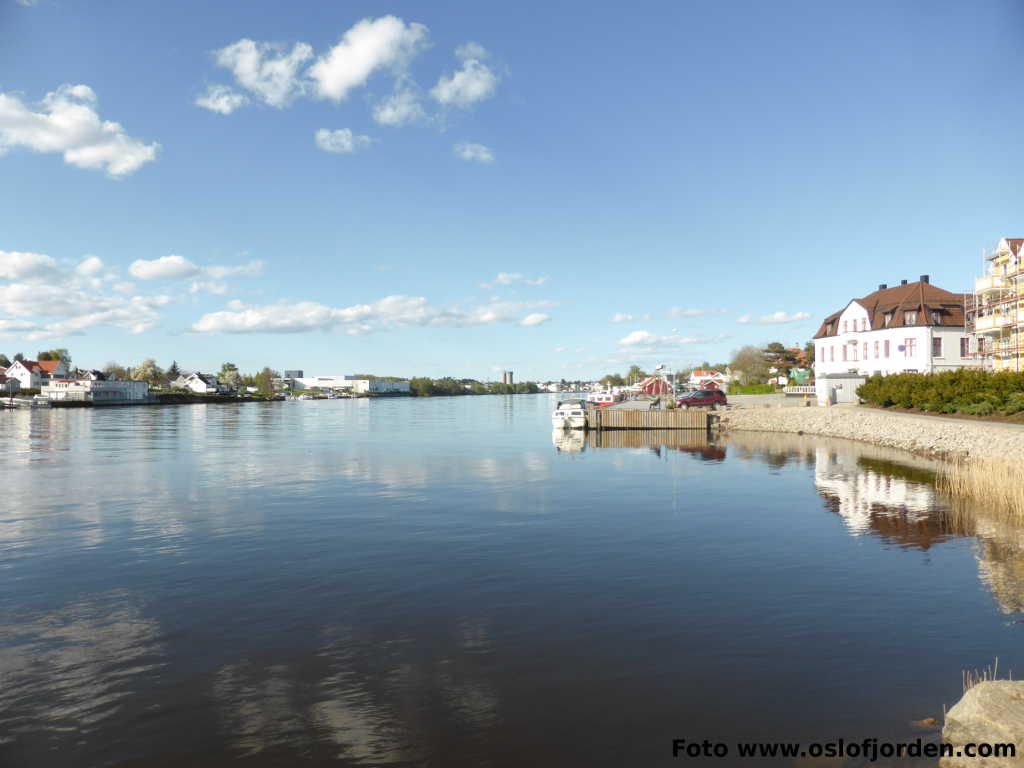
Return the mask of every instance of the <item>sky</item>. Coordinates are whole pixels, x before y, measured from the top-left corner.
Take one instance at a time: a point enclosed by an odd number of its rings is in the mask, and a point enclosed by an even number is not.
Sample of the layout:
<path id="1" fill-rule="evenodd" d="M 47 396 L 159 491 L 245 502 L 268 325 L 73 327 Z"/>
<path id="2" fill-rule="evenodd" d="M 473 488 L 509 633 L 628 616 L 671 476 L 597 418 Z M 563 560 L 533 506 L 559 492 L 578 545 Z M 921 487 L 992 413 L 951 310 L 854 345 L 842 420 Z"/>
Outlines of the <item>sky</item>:
<path id="1" fill-rule="evenodd" d="M 133 365 L 146 358 L 204 372 L 233 361 L 242 371 L 302 369 L 309 375 L 364 373 L 493 379 L 509 368 L 521 379 L 595 378 L 633 365 L 681 367 L 726 360 L 745 344 L 805 344 L 824 316 L 878 287 L 925 274 L 946 290 L 967 291 L 983 270 L 982 251 L 1024 231 L 1023 3 L 1018 0 L 824 3 L 788 1 L 585 3 L 356 2 L 0 0 L 0 350 L 9 356 L 66 346 L 79 366 Z"/>

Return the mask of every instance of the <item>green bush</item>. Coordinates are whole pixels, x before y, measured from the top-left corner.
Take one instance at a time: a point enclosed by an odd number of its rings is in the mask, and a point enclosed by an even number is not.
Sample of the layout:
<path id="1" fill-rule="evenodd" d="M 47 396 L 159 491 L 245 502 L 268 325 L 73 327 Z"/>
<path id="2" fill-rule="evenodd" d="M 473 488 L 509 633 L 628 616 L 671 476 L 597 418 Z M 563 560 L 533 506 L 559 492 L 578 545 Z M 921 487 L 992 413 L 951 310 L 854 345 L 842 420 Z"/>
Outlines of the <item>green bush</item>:
<path id="1" fill-rule="evenodd" d="M 863 401 L 884 407 L 915 408 L 936 413 L 963 413 L 983 416 L 998 412 L 1008 414 L 1024 411 L 1024 374 L 1010 371 L 991 372 L 974 369 L 962 369 L 929 374 L 916 374 L 908 373 L 885 376 L 877 375 L 869 377 L 858 390 L 858 395 Z"/>
<path id="2" fill-rule="evenodd" d="M 746 385 L 734 384 L 730 384 L 726 394 L 733 395 L 772 394 L 776 393 L 776 388 L 768 384 L 750 384 Z"/>
<path id="3" fill-rule="evenodd" d="M 1024 392 L 1014 392 L 1009 395 L 1006 400 L 1006 403 L 1002 411 L 1006 415 L 1012 415 L 1022 411 L 1024 411 Z"/>

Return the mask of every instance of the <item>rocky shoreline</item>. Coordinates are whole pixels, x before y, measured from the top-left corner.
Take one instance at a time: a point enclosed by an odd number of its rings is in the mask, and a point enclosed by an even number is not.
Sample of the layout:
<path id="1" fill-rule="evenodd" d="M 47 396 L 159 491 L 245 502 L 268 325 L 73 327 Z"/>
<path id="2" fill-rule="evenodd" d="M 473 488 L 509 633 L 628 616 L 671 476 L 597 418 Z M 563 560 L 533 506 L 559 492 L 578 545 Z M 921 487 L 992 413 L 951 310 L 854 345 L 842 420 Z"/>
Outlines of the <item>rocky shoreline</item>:
<path id="1" fill-rule="evenodd" d="M 889 448 L 896 448 L 932 458 L 946 459 L 969 458 L 999 458 L 1024 454 L 1024 427 L 1003 424 L 956 420 L 891 412 L 856 406 L 780 408 L 730 408 L 721 414 L 719 428 L 724 431 L 779 432 L 818 435 L 859 441 Z"/>

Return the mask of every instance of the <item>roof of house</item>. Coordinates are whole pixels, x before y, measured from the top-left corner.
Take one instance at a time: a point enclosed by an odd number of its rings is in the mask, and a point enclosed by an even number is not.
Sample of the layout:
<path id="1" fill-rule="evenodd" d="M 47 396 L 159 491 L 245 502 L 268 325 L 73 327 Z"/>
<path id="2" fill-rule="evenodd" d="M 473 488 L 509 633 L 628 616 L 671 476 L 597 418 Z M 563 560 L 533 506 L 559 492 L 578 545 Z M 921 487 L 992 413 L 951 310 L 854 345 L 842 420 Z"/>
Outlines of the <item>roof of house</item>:
<path id="1" fill-rule="evenodd" d="M 45 361 L 38 361 L 39 367 L 46 373 L 52 375 L 55 370 L 62 364 L 62 360 L 49 360 Z"/>
<path id="2" fill-rule="evenodd" d="M 927 282 L 920 281 L 877 290 L 861 298 L 852 299 L 868 311 L 869 330 L 900 326 L 941 326 L 964 327 L 964 294 L 949 292 Z M 839 335 L 838 320 L 849 304 L 825 318 L 814 337 L 818 338 Z M 916 318 L 911 318 L 914 322 L 906 323 L 906 312 L 917 312 Z M 886 326 L 885 315 L 892 313 L 891 322 Z M 933 322 L 934 313 L 938 313 L 938 322 Z"/>
<path id="3" fill-rule="evenodd" d="M 1024 238 L 1003 238 L 1012 254 L 1016 256 L 1020 255 L 1021 249 L 1024 244 Z"/>
<path id="4" fill-rule="evenodd" d="M 30 372 L 39 367 L 39 363 L 37 361 L 24 359 L 22 360 L 16 360 L 12 362 L 12 367 L 19 363 L 26 368 Z"/>
<path id="5" fill-rule="evenodd" d="M 691 377 L 707 377 L 722 376 L 723 374 L 717 370 L 713 369 L 709 370 L 701 369 L 696 369 L 691 372 Z"/>
<path id="6" fill-rule="evenodd" d="M 199 379 L 208 386 L 212 386 L 214 387 L 218 386 L 218 382 L 216 376 L 209 374 L 198 373 L 192 374 Z"/>

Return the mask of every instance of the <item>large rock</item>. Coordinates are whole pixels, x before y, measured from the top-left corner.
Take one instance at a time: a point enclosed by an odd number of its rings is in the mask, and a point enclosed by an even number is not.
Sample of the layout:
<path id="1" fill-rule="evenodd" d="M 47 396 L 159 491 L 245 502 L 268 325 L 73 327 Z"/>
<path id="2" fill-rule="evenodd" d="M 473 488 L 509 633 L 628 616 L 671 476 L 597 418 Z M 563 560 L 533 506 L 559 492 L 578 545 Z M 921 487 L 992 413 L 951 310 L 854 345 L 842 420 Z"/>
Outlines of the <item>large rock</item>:
<path id="1" fill-rule="evenodd" d="M 943 741 L 960 751 L 967 743 L 992 745 L 1010 743 L 1016 745 L 1016 757 L 990 757 L 986 758 L 948 757 L 940 761 L 941 768 L 966 768 L 970 767 L 999 768 L 1012 766 L 1019 768 L 1024 765 L 1024 682 L 998 681 L 981 682 L 968 690 L 957 704 L 947 712 L 943 732 Z"/>

